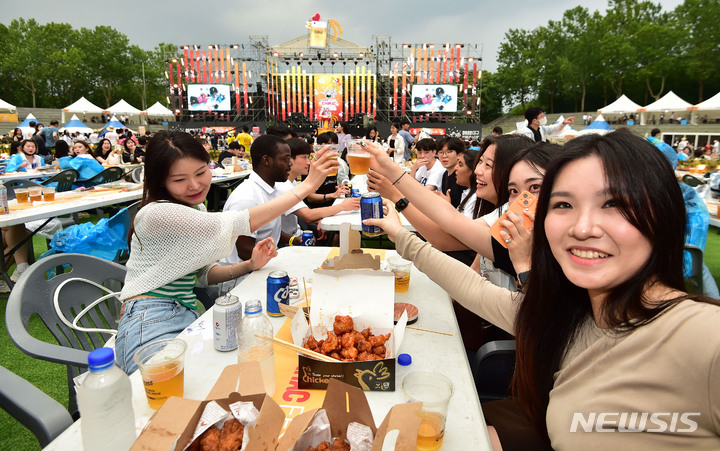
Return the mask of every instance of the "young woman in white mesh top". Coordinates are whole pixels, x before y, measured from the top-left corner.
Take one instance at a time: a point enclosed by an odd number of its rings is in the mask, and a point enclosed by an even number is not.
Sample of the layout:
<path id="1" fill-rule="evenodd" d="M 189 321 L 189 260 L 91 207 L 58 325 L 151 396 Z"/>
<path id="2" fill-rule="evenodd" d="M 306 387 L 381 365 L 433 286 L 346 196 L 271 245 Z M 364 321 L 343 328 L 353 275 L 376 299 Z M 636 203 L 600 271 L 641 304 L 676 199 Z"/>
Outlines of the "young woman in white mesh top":
<path id="1" fill-rule="evenodd" d="M 220 266 L 215 262 L 230 254 L 239 235 L 247 235 L 279 216 L 300 200 L 317 189 L 337 162 L 327 158 L 338 153 L 319 151 L 306 180 L 288 192 L 264 204 L 242 211 L 208 213 L 203 204 L 211 184 L 211 175 L 208 165 L 210 157 L 200 143 L 187 133 L 160 131 L 148 142 L 145 166 L 145 180 L 142 206 L 132 223 L 130 251 L 125 282 L 120 298 L 124 304 L 115 346 L 117 363 L 129 374 L 137 368 L 131 357 L 140 345 L 159 339 L 174 337 L 197 318 L 196 299 L 192 291 L 196 283 L 205 286 L 223 282 L 264 266 L 277 252 L 270 237 L 257 244 L 249 261 L 230 266 Z M 271 155 L 287 144 L 280 138 L 267 135 L 257 139 L 252 146 L 268 146 Z"/>

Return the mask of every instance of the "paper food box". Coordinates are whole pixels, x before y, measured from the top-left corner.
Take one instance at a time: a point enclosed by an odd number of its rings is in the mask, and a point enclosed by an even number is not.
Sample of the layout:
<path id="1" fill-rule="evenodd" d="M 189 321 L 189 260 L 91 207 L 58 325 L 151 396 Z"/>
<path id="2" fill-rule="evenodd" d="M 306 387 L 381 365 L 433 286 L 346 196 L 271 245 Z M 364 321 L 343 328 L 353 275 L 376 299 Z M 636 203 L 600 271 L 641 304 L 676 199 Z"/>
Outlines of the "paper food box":
<path id="1" fill-rule="evenodd" d="M 353 449 L 366 451 L 387 449 L 400 450 L 415 450 L 418 431 L 422 419 L 414 413 L 421 409 L 422 403 L 408 403 L 393 406 L 379 428 L 375 428 L 375 422 L 364 392 L 358 388 L 335 380 L 329 380 L 326 396 L 321 409 L 313 409 L 293 419 L 278 444 L 277 451 L 306 451 L 310 446 L 315 447 L 324 440 L 332 443 L 336 438 L 352 445 Z"/>
<path id="2" fill-rule="evenodd" d="M 325 389 L 331 379 L 337 379 L 366 391 L 395 391 L 395 364 L 397 352 L 403 338 L 406 319 L 401 320 L 394 327 L 394 273 L 380 270 L 380 257 L 373 257 L 356 250 L 325 263 L 322 268 L 314 270 L 312 298 L 309 323 L 300 309 L 290 325 L 294 344 L 301 346 L 312 336 L 317 341 L 328 339 L 328 331 L 333 332 L 336 315 L 351 317 L 356 331 L 360 332 L 369 328 L 373 336 L 391 334 L 385 345 L 385 353 L 382 358 L 364 361 L 325 362 L 299 354 L 299 368 L 298 386 L 302 389 Z"/>
<path id="3" fill-rule="evenodd" d="M 215 424 L 214 419 L 223 416 L 222 410 L 229 413 L 245 425 L 242 451 L 261 451 L 275 448 L 285 417 L 284 413 L 274 400 L 265 394 L 259 362 L 246 362 L 226 367 L 205 401 L 200 401 L 176 397 L 169 398 L 153 416 L 130 450 L 173 451 L 182 451 L 189 448 L 199 428 L 207 429 Z M 247 411 L 254 411 L 253 423 L 245 424 L 245 418 L 251 413 Z"/>

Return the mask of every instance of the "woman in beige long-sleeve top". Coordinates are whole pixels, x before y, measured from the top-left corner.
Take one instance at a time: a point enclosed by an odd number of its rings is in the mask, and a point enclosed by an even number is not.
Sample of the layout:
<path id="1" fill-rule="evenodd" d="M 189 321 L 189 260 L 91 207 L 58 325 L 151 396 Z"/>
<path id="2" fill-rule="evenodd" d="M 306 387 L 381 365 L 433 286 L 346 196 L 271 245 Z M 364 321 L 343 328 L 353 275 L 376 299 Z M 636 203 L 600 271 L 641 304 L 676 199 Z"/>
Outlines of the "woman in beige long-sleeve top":
<path id="1" fill-rule="evenodd" d="M 720 449 L 720 308 L 717 300 L 685 293 L 682 269 L 685 220 L 683 199 L 673 173 L 663 155 L 643 140 L 623 130 L 603 136 L 590 136 L 573 139 L 547 170 L 537 204 L 530 278 L 522 294 L 512 294 L 491 284 L 403 230 L 391 208 L 386 219 L 370 221 L 384 228 L 401 253 L 467 307 L 517 336 L 517 367 L 513 387 L 524 414 L 555 450 L 627 449 Z M 380 152 L 372 151 L 383 170 L 393 170 Z M 502 430 L 497 430 L 504 447 L 514 440 Z M 517 229 L 508 223 L 510 241 Z M 401 175 L 398 171 L 387 174 L 393 181 Z"/>

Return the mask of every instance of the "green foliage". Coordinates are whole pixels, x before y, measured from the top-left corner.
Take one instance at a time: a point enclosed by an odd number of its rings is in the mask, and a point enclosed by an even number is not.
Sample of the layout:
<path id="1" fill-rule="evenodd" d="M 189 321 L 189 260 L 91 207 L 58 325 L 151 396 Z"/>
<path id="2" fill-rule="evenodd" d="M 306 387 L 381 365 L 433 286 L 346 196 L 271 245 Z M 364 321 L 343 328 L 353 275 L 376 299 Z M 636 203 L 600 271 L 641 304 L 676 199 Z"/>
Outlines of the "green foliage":
<path id="1" fill-rule="evenodd" d="M 77 100 L 82 94 L 98 106 L 107 107 L 123 98 L 130 103 L 145 108 L 156 101 L 165 99 L 168 87 L 163 73 L 167 67 L 165 59 L 178 56 L 178 46 L 163 43 L 151 51 L 130 44 L 128 37 L 111 27 L 102 25 L 92 29 L 84 28 L 77 30 L 68 24 L 58 23 L 39 24 L 35 19 L 14 19 L 8 26 L 0 24 L 0 77 L 4 80 L 0 87 L 0 97 L 16 105 L 31 105 L 35 107 L 59 108 Z M 143 94 L 143 69 L 144 68 L 146 92 Z"/>
<path id="2" fill-rule="evenodd" d="M 715 25 L 715 18 L 720 16 L 720 3 L 716 0 L 686 0 L 673 11 L 663 11 L 659 3 L 635 0 L 610 0 L 606 12 L 591 12 L 580 6 L 566 11 L 559 22 L 552 21 L 531 30 L 514 29 L 507 32 L 497 55 L 499 66 L 495 89 L 506 105 L 518 105 L 523 112 L 531 101 L 535 101 L 549 111 L 591 111 L 613 101 L 623 93 L 640 104 L 650 103 L 671 90 L 692 103 L 700 102 L 720 89 L 720 28 Z"/>

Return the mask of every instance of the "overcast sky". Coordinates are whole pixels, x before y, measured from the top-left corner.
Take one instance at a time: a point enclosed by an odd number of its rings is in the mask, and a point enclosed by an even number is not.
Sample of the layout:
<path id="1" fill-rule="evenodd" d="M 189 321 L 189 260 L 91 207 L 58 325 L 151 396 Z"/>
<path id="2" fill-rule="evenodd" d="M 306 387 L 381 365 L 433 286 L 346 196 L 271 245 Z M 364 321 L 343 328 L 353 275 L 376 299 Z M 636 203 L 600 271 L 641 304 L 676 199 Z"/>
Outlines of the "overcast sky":
<path id="1" fill-rule="evenodd" d="M 320 13 L 323 19 L 334 19 L 343 27 L 343 39 L 368 47 L 373 44 L 372 35 L 390 35 L 393 43 L 456 43 L 477 44 L 477 56 L 483 57 L 483 69 L 493 71 L 497 69 L 496 55 L 506 31 L 512 28 L 532 29 L 553 20 L 560 20 L 565 10 L 581 5 L 592 11 L 606 11 L 607 2 L 602 0 L 561 0 L 538 2 L 514 0 L 499 1 L 471 0 L 343 1 L 298 0 L 220 1 L 155 0 L 115 2 L 76 0 L 61 2 L 54 0 L 2 0 L 3 11 L 0 22 L 8 25 L 13 18 L 34 18 L 41 23 L 54 22 L 69 23 L 75 28 L 109 25 L 128 36 L 131 42 L 145 49 L 151 49 L 161 42 L 177 44 L 228 44 L 248 42 L 248 35 L 267 35 L 272 46 L 306 34 L 305 22 L 316 13 Z M 659 2 L 665 11 L 673 10 L 682 0 L 664 0 Z"/>

